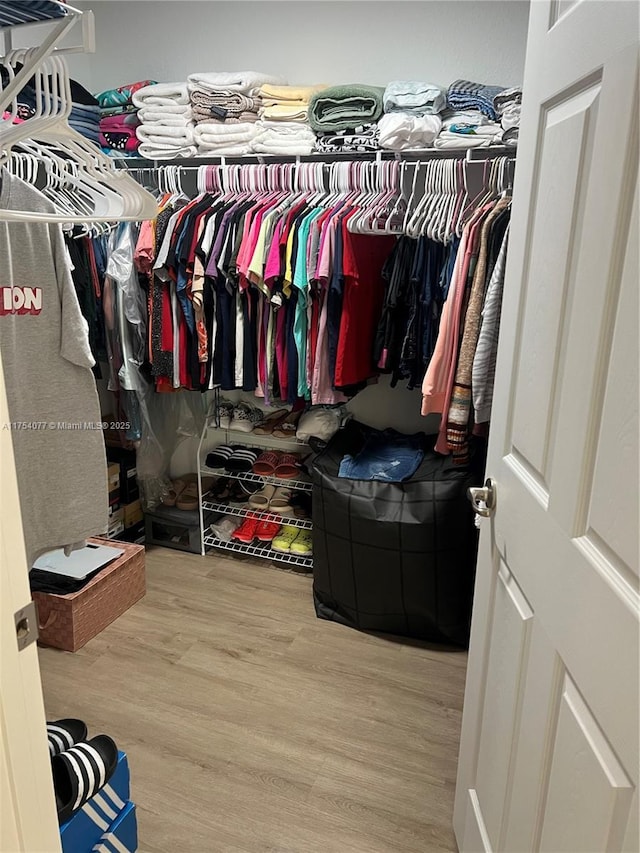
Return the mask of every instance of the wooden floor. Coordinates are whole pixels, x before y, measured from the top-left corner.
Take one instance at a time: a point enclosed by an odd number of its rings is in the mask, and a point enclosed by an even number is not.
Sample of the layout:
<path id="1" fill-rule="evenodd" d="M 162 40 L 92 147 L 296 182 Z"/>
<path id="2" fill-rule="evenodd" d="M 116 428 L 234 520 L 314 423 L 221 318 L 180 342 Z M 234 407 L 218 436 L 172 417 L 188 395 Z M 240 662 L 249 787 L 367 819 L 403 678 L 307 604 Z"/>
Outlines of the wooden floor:
<path id="1" fill-rule="evenodd" d="M 77 715 L 88 723 L 90 735 L 106 732 L 129 754 L 133 797 L 138 811 L 140 850 L 146 853 L 414 853 L 456 850 L 451 821 L 466 659 L 465 653 L 367 635 L 315 618 L 309 576 L 292 574 L 264 563 L 190 555 L 159 548 L 147 551 L 147 596 L 77 654 L 39 650 L 48 719 Z"/>

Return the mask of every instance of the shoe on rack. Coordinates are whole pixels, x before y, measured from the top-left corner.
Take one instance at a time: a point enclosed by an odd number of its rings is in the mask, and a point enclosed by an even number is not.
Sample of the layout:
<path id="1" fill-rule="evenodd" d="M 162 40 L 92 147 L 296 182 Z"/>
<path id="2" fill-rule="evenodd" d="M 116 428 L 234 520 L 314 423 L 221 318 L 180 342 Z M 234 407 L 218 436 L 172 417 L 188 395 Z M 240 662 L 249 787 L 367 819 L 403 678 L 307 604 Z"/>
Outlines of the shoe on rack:
<path id="1" fill-rule="evenodd" d="M 252 508 L 258 510 L 265 512 L 269 510 L 270 502 L 276 491 L 276 486 L 268 484 L 261 489 L 249 497 L 249 503 Z"/>
<path id="2" fill-rule="evenodd" d="M 253 472 L 261 476 L 273 476 L 283 454 L 269 450 L 268 450 L 261 453 L 257 458 L 252 468 Z"/>
<path id="3" fill-rule="evenodd" d="M 291 411 L 273 430 L 272 435 L 279 438 L 290 440 L 295 440 L 298 422 L 302 414 L 302 410 L 295 411 Z"/>
<path id="4" fill-rule="evenodd" d="M 288 416 L 288 410 L 282 409 L 267 415 L 262 423 L 254 428 L 254 433 L 261 435 L 271 435 L 275 427 L 276 427 Z"/>
<path id="5" fill-rule="evenodd" d="M 311 518 L 312 512 L 312 500 L 311 493 L 304 491 L 295 491 L 293 494 L 290 502 L 293 509 L 293 513 L 296 518 L 303 519 L 307 519 Z"/>
<path id="6" fill-rule="evenodd" d="M 252 514 L 247 516 L 240 526 L 236 529 L 232 535 L 233 539 L 247 544 L 251 543 L 256 537 L 257 528 L 260 522 L 259 518 Z"/>
<path id="7" fill-rule="evenodd" d="M 226 471 L 234 473 L 241 473 L 250 472 L 258 456 L 258 452 L 248 447 L 236 447 L 233 453 L 226 461 L 224 465 Z"/>
<path id="8" fill-rule="evenodd" d="M 263 542 L 271 542 L 279 533 L 281 529 L 281 524 L 273 521 L 265 520 L 260 521 L 256 530 L 256 535 L 257 539 Z"/>
<path id="9" fill-rule="evenodd" d="M 207 499 L 215 503 L 221 504 L 228 503 L 230 494 L 230 490 L 232 485 L 232 481 L 225 477 L 220 477 L 213 482 L 206 496 Z"/>
<path id="10" fill-rule="evenodd" d="M 235 481 L 230 487 L 230 494 L 229 492 L 228 502 L 230 506 L 243 507 L 247 505 L 249 498 L 249 496 L 243 488 L 241 483 L 239 481 Z"/>
<path id="11" fill-rule="evenodd" d="M 291 489 L 287 487 L 278 487 L 275 491 L 270 501 L 269 507 L 269 511 L 281 515 L 293 515 L 293 510 L 291 500 L 293 493 Z"/>
<path id="12" fill-rule="evenodd" d="M 283 553 L 291 553 L 291 546 L 298 536 L 300 531 L 297 527 L 284 524 L 281 531 L 273 540 L 272 545 L 273 550 Z"/>
<path id="13" fill-rule="evenodd" d="M 233 409 L 233 415 L 230 424 L 230 429 L 247 433 L 251 432 L 255 427 L 263 423 L 264 419 L 264 413 L 254 405 L 240 401 Z"/>
<path id="14" fill-rule="evenodd" d="M 205 464 L 207 468 L 215 470 L 222 468 L 224 468 L 227 462 L 233 455 L 238 448 L 236 445 L 221 444 L 214 448 L 206 457 Z"/>
<path id="15" fill-rule="evenodd" d="M 240 484 L 243 491 L 248 497 L 262 490 L 263 486 L 262 482 L 256 482 L 247 480 L 243 478 L 238 480 Z"/>
<path id="16" fill-rule="evenodd" d="M 232 402 L 223 398 L 222 398 L 216 408 L 215 416 L 216 422 L 221 429 L 229 429 L 233 417 L 234 407 Z"/>
<path id="17" fill-rule="evenodd" d="M 312 536 L 312 531 L 303 528 L 290 546 L 290 553 L 306 557 L 311 557 L 313 553 Z"/>
<path id="18" fill-rule="evenodd" d="M 290 453 L 284 453 L 281 455 L 275 470 L 274 475 L 280 479 L 296 479 L 301 472 L 300 467 L 301 460 L 299 455 Z"/>

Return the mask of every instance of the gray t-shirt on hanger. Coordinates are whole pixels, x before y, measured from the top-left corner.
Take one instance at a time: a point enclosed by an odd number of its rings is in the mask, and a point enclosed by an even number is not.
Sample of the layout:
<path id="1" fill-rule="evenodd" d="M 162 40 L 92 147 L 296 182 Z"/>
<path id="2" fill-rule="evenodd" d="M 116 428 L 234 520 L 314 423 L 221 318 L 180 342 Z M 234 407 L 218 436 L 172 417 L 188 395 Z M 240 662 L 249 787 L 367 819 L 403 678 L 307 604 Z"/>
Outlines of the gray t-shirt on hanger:
<path id="1" fill-rule="evenodd" d="M 71 276 L 60 224 L 0 221 L 0 348 L 11 424 L 0 424 L 0 429 L 11 429 L 15 458 L 23 526 L 29 566 L 41 552 L 76 543 L 106 530 L 108 501 L 105 453 L 98 396 L 91 368 L 94 362 L 89 345 L 86 321 L 82 316 Z M 2 169 L 1 174 L 0 209 L 53 213 L 54 207 L 39 191 Z"/>

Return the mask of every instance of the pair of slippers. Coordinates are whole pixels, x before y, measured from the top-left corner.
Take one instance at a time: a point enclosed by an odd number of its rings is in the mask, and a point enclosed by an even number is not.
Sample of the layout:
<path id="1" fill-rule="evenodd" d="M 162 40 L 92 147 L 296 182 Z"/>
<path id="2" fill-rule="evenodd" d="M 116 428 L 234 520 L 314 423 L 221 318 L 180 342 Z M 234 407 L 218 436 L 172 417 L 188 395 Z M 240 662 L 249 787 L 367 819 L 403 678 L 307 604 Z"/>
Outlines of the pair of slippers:
<path id="1" fill-rule="evenodd" d="M 224 444 L 216 447 L 212 452 L 208 453 L 205 463 L 207 468 L 215 470 L 222 469 L 230 473 L 245 473 L 251 471 L 253 465 L 258 457 L 258 453 L 250 448 L 234 445 L 228 445 Z"/>
<path id="2" fill-rule="evenodd" d="M 292 490 L 286 487 L 277 487 L 273 485 L 265 485 L 262 489 L 249 497 L 249 505 L 254 509 L 263 512 L 270 512 L 282 515 L 289 515 L 294 511 L 291 504 Z"/>
<path id="3" fill-rule="evenodd" d="M 180 510 L 191 511 L 198 509 L 199 505 L 197 474 L 187 474 L 173 481 L 172 480 L 170 489 L 162 500 L 163 505 L 169 507 L 175 507 Z M 204 494 L 212 480 L 203 478 L 202 486 Z"/>
<path id="4" fill-rule="evenodd" d="M 294 479 L 300 475 L 300 467 L 301 461 L 298 455 L 290 453 L 282 453 L 269 450 L 262 453 L 257 457 L 253 465 L 253 472 L 261 476 L 269 476 L 281 479 Z"/>
<path id="5" fill-rule="evenodd" d="M 301 415 L 302 411 L 289 412 L 286 410 L 279 410 L 266 418 L 263 423 L 255 427 L 253 433 L 261 435 L 270 435 L 285 439 L 293 439 L 296 435 L 297 425 Z"/>
<path id="6" fill-rule="evenodd" d="M 47 724 L 48 739 L 59 824 L 65 823 L 108 783 L 116 770 L 118 759 L 118 750 L 114 741 L 108 735 L 99 735 L 87 740 L 87 728 L 84 722 L 76 719 L 63 719 Z"/>
<path id="7" fill-rule="evenodd" d="M 313 553 L 312 534 L 310 530 L 302 529 L 289 525 L 283 525 L 281 531 L 272 541 L 272 549 L 281 553 L 289 553 L 305 557 L 312 557 Z"/>
<path id="8" fill-rule="evenodd" d="M 221 477 L 213 482 L 208 492 L 207 497 L 209 500 L 217 504 L 227 504 L 233 506 L 240 506 L 244 505 L 253 493 L 259 491 L 261 487 L 259 483 L 246 483 L 242 481 Z"/>

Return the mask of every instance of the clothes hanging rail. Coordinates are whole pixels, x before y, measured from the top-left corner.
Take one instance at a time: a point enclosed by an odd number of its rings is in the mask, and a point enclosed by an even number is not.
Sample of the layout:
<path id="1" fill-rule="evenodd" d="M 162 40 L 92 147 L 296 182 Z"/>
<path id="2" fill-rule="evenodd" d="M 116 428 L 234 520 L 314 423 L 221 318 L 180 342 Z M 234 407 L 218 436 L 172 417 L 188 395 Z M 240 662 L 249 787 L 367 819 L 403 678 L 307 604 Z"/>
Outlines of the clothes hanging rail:
<path id="1" fill-rule="evenodd" d="M 360 161 L 370 162 L 393 160 L 411 162 L 422 160 L 460 159 L 470 162 L 504 156 L 515 160 L 516 148 L 511 146 L 490 146 L 481 148 L 459 149 L 426 149 L 398 152 L 382 150 L 374 152 L 315 153 L 304 155 L 267 155 L 257 154 L 230 156 L 221 155 L 217 156 L 164 160 L 157 160 L 139 157 L 114 157 L 113 160 L 118 168 L 130 170 L 141 169 L 156 169 L 165 166 L 178 166 L 185 169 L 195 169 L 203 165 L 291 163 L 310 162 L 321 162 L 326 163 Z"/>
<path id="2" fill-rule="evenodd" d="M 432 152 L 419 151 L 413 159 L 379 155 L 360 157 L 319 159 L 315 157 L 273 158 L 265 162 L 262 158 L 234 158 L 237 162 L 227 162 L 225 158 L 214 158 L 219 162 L 186 165 L 172 161 L 156 166 L 132 165 L 126 170 L 143 185 L 155 184 L 160 192 L 193 198 L 204 193 L 231 195 L 259 195 L 273 191 L 297 194 L 319 193 L 326 199 L 337 193 L 362 208 L 361 216 L 352 220 L 350 227 L 362 234 L 404 234 L 416 236 L 429 230 L 435 239 L 450 240 L 461 228 L 460 213 L 488 190 L 495 195 L 510 194 L 513 183 L 515 157 L 496 155 L 484 148 L 484 158 L 453 150 L 450 157 L 428 156 Z M 439 225 L 429 229 L 428 222 L 434 222 L 434 212 Z"/>

